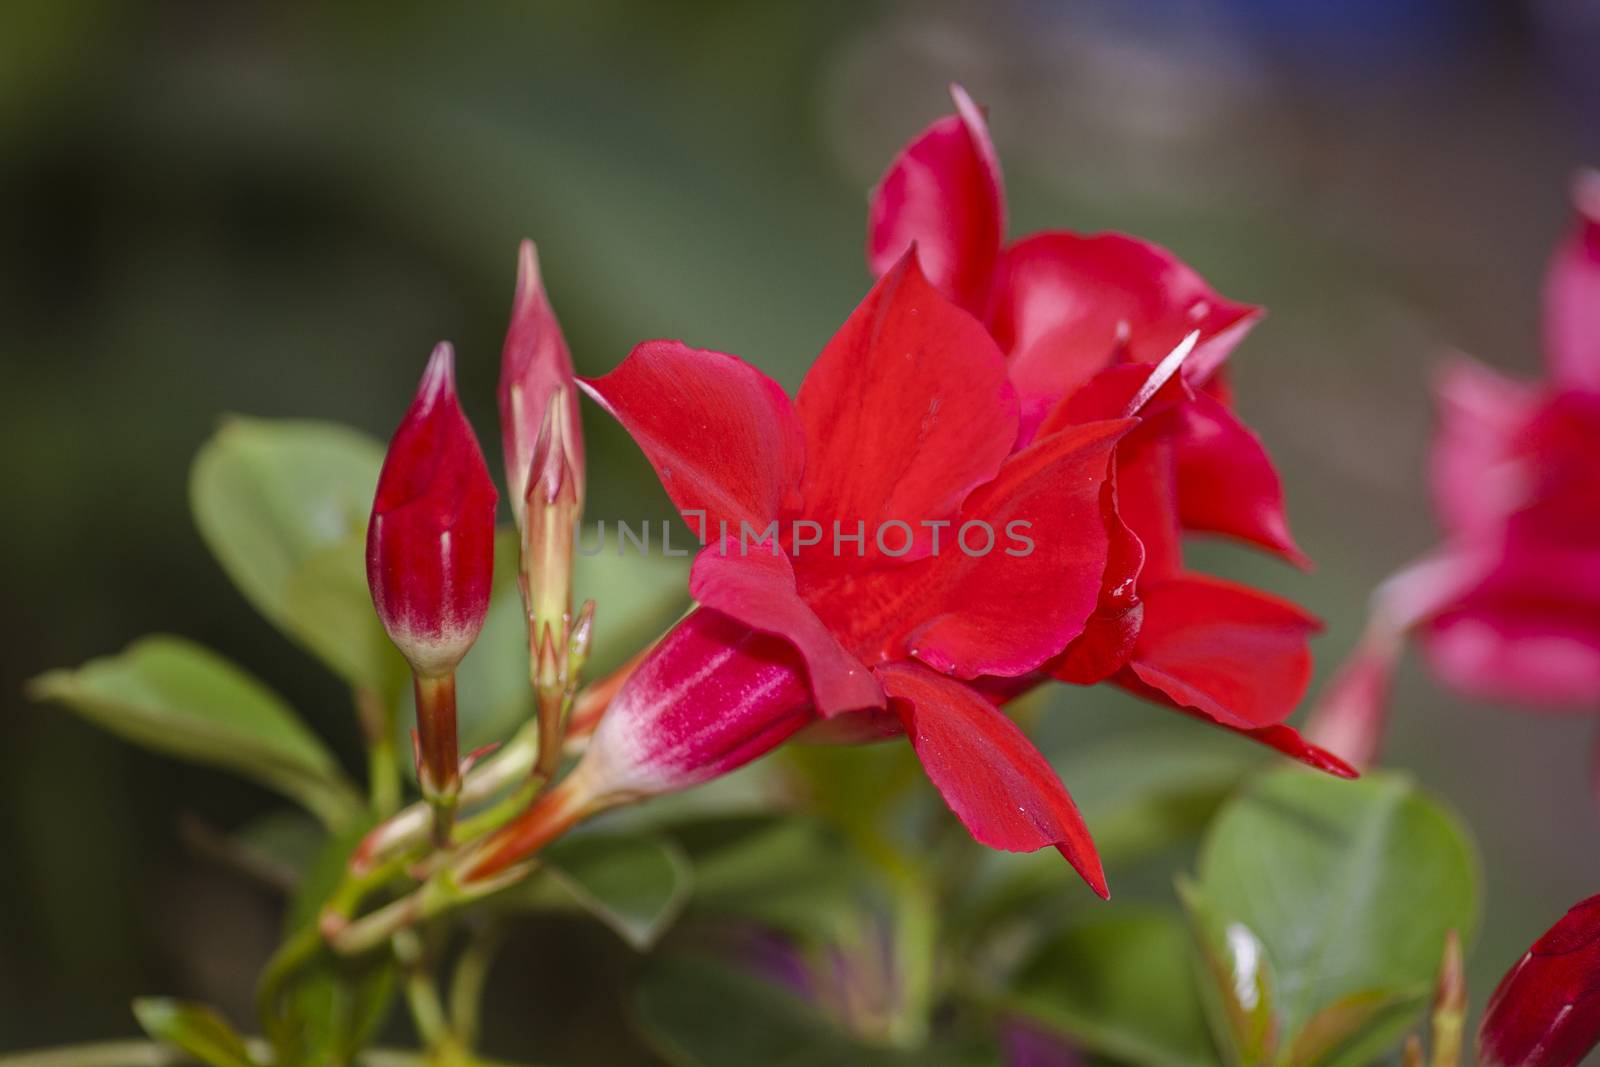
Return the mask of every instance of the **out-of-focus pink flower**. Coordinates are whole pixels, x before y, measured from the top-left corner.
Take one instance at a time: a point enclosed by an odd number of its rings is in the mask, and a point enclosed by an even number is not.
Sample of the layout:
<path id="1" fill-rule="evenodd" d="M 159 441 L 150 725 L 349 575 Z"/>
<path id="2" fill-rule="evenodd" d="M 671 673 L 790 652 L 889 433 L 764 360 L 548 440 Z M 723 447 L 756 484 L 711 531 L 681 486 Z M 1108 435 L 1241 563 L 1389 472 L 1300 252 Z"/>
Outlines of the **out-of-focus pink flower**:
<path id="1" fill-rule="evenodd" d="M 1431 464 L 1434 497 L 1446 537 L 1440 549 L 1379 587 L 1360 648 L 1324 695 L 1313 721 L 1316 740 L 1358 763 L 1374 758 L 1381 738 L 1390 676 L 1407 635 L 1416 634 L 1437 677 L 1463 694 L 1553 710 L 1600 711 L 1600 465 L 1600 284 L 1600 180 L 1591 174 L 1579 182 L 1578 221 L 1554 258 L 1546 285 L 1547 380 L 1536 383 L 1515 382 L 1464 358 L 1446 368 L 1437 385 L 1440 419 Z"/>
<path id="2" fill-rule="evenodd" d="M 380 474 L 367 535 L 367 575 L 376 610 L 389 635 L 419 676 L 436 677 L 451 673 L 479 635 L 487 612 L 493 568 L 494 517 L 497 495 L 473 431 L 461 409 L 455 386 L 452 347 L 442 343 L 434 349 L 414 400 L 393 437 Z"/>
<path id="3" fill-rule="evenodd" d="M 1486 1067 L 1575 1067 L 1600 1041 L 1600 895 L 1577 904 L 1533 945 L 1526 955 L 1504 977 L 1491 998 L 1479 1031 L 1480 1062 Z"/>

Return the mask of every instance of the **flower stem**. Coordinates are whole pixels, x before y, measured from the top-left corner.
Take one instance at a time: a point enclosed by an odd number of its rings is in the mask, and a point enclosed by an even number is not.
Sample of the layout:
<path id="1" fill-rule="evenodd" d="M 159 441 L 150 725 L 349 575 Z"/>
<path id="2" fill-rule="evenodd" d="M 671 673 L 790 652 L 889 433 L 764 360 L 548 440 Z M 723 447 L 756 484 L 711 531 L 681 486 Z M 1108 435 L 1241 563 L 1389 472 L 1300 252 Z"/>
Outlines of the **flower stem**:
<path id="1" fill-rule="evenodd" d="M 358 687 L 353 695 L 368 755 L 369 798 L 374 815 L 380 820 L 390 817 L 400 807 L 401 791 L 400 775 L 395 753 L 393 711 L 376 691 L 366 687 Z"/>
<path id="2" fill-rule="evenodd" d="M 437 847 L 448 848 L 461 784 L 457 729 L 455 676 L 451 673 L 439 676 L 416 675 L 414 681 L 418 729 L 418 778 L 424 796 L 433 811 L 432 837 Z"/>

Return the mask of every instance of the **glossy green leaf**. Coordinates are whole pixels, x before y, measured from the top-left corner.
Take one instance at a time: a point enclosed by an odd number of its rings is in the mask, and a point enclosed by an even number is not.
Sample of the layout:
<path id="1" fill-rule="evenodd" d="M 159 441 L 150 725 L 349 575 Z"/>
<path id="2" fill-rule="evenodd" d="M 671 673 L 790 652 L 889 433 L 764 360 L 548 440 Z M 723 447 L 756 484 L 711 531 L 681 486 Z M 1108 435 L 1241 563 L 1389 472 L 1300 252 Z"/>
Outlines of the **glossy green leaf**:
<path id="1" fill-rule="evenodd" d="M 978 1059 L 969 1048 L 938 1041 L 923 1049 L 907 1050 L 872 1047 L 856 1041 L 809 1004 L 755 976 L 711 960 L 679 956 L 658 961 L 646 971 L 632 998 L 633 1018 L 638 1031 L 667 1062 L 677 1067 L 950 1067 L 995 1062 L 992 1052 Z"/>
<path id="2" fill-rule="evenodd" d="M 1005 1007 L 1069 1036 L 1081 1047 L 1127 1063 L 1158 1067 L 1207 1067 L 1215 1062 L 1203 1012 L 1191 977 L 1189 937 L 1179 916 L 1158 911 L 1120 908 L 1113 912 L 1074 923 L 1043 945 L 1017 972 L 1004 999 Z"/>
<path id="3" fill-rule="evenodd" d="M 1420 989 L 1409 992 L 1370 991 L 1349 996 L 1320 1010 L 1298 1034 L 1284 1061 L 1288 1064 L 1304 1064 L 1308 1067 L 1366 1067 L 1379 1058 L 1393 1043 L 1392 1034 L 1406 1029 L 1429 999 L 1429 990 Z"/>
<path id="4" fill-rule="evenodd" d="M 1198 958 L 1197 976 L 1201 1000 L 1218 1045 L 1224 1050 L 1226 1061 L 1236 1067 L 1265 1067 L 1275 1060 L 1280 1040 L 1276 980 L 1259 938 L 1242 921 L 1221 919 L 1210 906 L 1199 887 L 1185 879 L 1178 883 L 1179 894 L 1185 907 Z"/>
<path id="5" fill-rule="evenodd" d="M 1389 1005 L 1410 999 L 1409 1010 L 1375 1010 L 1340 1032 L 1340 1044 L 1381 1047 L 1396 1039 L 1414 1019 L 1423 994 L 1431 985 L 1448 930 L 1472 931 L 1478 912 L 1478 870 L 1470 840 L 1456 819 L 1402 776 L 1376 773 L 1350 783 L 1290 769 L 1263 776 L 1221 812 L 1207 836 L 1199 860 L 1199 889 L 1219 923 L 1241 923 L 1258 938 L 1276 979 L 1281 1058 L 1320 1013 L 1334 1008 L 1345 1022 L 1355 1018 L 1348 1006 L 1368 997 Z"/>
<path id="6" fill-rule="evenodd" d="M 152 997 L 135 999 L 132 1006 L 133 1012 L 140 1025 L 152 1038 L 172 1045 L 211 1067 L 257 1067 L 243 1040 L 220 1014 L 206 1005 L 178 1000 Z"/>
<path id="7" fill-rule="evenodd" d="M 379 441 L 339 424 L 310 421 L 231 418 L 200 451 L 191 470 L 190 501 L 201 534 L 229 576 L 258 611 L 351 683 L 388 694 L 395 688 L 397 656 L 384 637 L 366 591 L 362 543 L 384 450 Z"/>
<path id="8" fill-rule="evenodd" d="M 77 669 L 52 671 L 35 679 L 29 687 L 34 697 L 59 701 L 120 737 L 164 754 L 233 771 L 284 793 L 331 825 L 347 821 L 362 805 L 330 753 L 281 699 L 245 672 L 204 647 L 174 636 L 152 636 L 136 642 L 120 654 L 96 659 Z"/>
<path id="9" fill-rule="evenodd" d="M 857 922 L 857 907 L 872 875 L 834 830 L 812 819 L 792 815 L 785 817 L 760 816 L 723 820 L 680 831 L 694 859 L 696 883 L 693 909 L 710 917 L 739 917 L 802 936 L 830 939 Z"/>
<path id="10" fill-rule="evenodd" d="M 553 844 L 540 855 L 545 876 L 533 883 L 527 901 L 543 906 L 575 906 L 598 918 L 638 951 L 646 951 L 656 943 L 682 911 L 693 889 L 693 877 L 688 860 L 676 843 L 657 837 L 587 832 Z"/>

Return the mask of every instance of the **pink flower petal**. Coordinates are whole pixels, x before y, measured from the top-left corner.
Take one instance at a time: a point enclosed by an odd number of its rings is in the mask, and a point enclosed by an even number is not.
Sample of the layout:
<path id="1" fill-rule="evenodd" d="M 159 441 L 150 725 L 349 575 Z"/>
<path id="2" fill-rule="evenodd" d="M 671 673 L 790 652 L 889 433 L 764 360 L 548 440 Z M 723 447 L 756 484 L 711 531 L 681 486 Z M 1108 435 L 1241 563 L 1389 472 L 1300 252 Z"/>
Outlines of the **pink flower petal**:
<path id="1" fill-rule="evenodd" d="M 750 627 L 782 638 L 794 646 L 805 662 L 816 705 L 824 717 L 863 708 L 884 707 L 884 697 L 878 683 L 858 659 L 845 650 L 796 591 L 794 572 L 786 555 L 773 551 L 770 543 L 743 545 L 732 537 L 722 544 L 705 547 L 694 562 L 689 591 L 700 604 L 717 610 Z"/>
<path id="2" fill-rule="evenodd" d="M 1387 721 L 1388 697 L 1394 670 L 1402 648 L 1402 635 L 1369 631 L 1356 651 L 1323 690 L 1307 723 L 1306 733 L 1318 746 L 1336 753 L 1350 765 L 1360 768 L 1370 767 L 1379 755 Z"/>
<path id="3" fill-rule="evenodd" d="M 1484 1067 L 1576 1067 L 1600 1041 L 1600 895 L 1577 904 L 1533 945 L 1523 958 L 1505 975 L 1489 1001 L 1479 1032 L 1479 1053 Z"/>
<path id="4" fill-rule="evenodd" d="M 906 663 L 877 667 L 878 674 L 928 776 L 953 811 L 976 840 L 992 848 L 1025 853 L 1054 845 L 1099 896 L 1109 897 L 1101 864 L 1089 833 L 1073 801 L 1052 768 L 1022 732 L 1003 712 L 967 686 L 914 664 Z"/>
<path id="5" fill-rule="evenodd" d="M 968 679 L 981 675 L 1017 676 L 1031 671 L 1059 654 L 1079 635 L 1100 603 L 1110 540 L 1102 496 L 1116 442 L 1136 423 L 1130 419 L 1086 424 L 1042 439 L 1009 459 L 992 482 L 975 491 L 961 511 L 957 548 L 927 562 L 926 583 L 940 591 L 939 611 L 904 638 L 913 656 L 940 671 Z M 990 543 L 987 553 L 975 550 Z"/>
<path id="6" fill-rule="evenodd" d="M 800 429 L 789 399 L 776 382 L 733 355 L 691 348 L 679 341 L 648 341 L 637 346 L 620 366 L 602 378 L 581 380 L 582 386 L 628 430 L 653 466 L 665 488 L 692 528 L 707 543 L 718 541 L 721 522 L 737 537 L 743 521 L 761 530 L 794 500 L 805 457 Z"/>
<path id="7" fill-rule="evenodd" d="M 874 191 L 869 209 L 867 256 L 871 270 L 879 277 L 889 272 L 913 245 L 930 282 L 950 299 L 980 318 L 987 313 L 993 273 L 1005 232 L 1003 187 L 1000 170 L 983 115 L 960 86 L 950 87 L 958 112 L 935 121 L 895 158 Z"/>
<path id="8" fill-rule="evenodd" d="M 1579 216 L 1573 231 L 1557 250 L 1546 279 L 1544 323 L 1546 353 L 1552 376 L 1560 385 L 1600 392 L 1600 172 L 1590 171 L 1578 176 L 1574 197 Z"/>
<path id="9" fill-rule="evenodd" d="M 1294 710 L 1309 683 L 1312 662 L 1306 640 L 1321 627 L 1316 620 L 1291 603 L 1250 588 L 1212 577 L 1188 575 L 1140 588 L 1146 614 L 1129 667 L 1122 673 L 1184 706 L 1193 708 L 1222 724 L 1251 729 L 1278 724 Z"/>
<path id="10" fill-rule="evenodd" d="M 807 445 L 803 494 L 806 515 L 830 528 L 836 522 L 848 533 L 865 524 L 868 556 L 875 554 L 874 533 L 888 519 L 905 522 L 922 535 L 921 522 L 950 518 L 970 491 L 993 478 L 1016 439 L 1016 406 L 1000 353 L 979 323 L 932 289 L 909 254 L 880 280 L 828 344 L 804 381 L 796 405 Z"/>
<path id="11" fill-rule="evenodd" d="M 1178 418 L 1181 427 L 1172 441 L 1176 463 L 1180 522 L 1185 529 L 1229 535 L 1260 546 L 1301 567 L 1310 565 L 1292 538 L 1285 513 L 1283 491 L 1277 472 L 1258 438 L 1224 404 L 1199 392 L 1181 408 Z"/>
<path id="12" fill-rule="evenodd" d="M 1539 405 L 1542 391 L 1537 387 L 1508 379 L 1478 362 L 1463 357 L 1450 362 L 1434 384 L 1440 423 L 1431 449 L 1430 470 L 1435 505 L 1447 529 L 1455 536 L 1476 536 L 1492 530 L 1520 505 L 1525 491 L 1523 470 L 1513 457 L 1517 438 Z"/>
<path id="13" fill-rule="evenodd" d="M 754 630 L 713 609 L 698 609 L 662 638 L 629 677 L 601 719 L 573 776 L 581 774 L 585 789 L 595 799 L 664 793 L 684 789 L 734 770 L 763 755 L 816 719 L 803 663 L 787 641 Z"/>
<path id="14" fill-rule="evenodd" d="M 1082 235 L 1054 230 L 1013 242 L 1003 253 L 996 281 L 996 302 L 990 323 L 995 337 L 1010 358 L 1012 376 L 1021 400 L 1025 436 L 1059 400 L 1117 361 L 1156 363 L 1194 330 L 1201 330 L 1200 346 L 1184 367 L 1191 382 L 1205 382 L 1259 316 L 1259 309 L 1220 298 L 1200 276 L 1164 248 L 1121 234 Z"/>

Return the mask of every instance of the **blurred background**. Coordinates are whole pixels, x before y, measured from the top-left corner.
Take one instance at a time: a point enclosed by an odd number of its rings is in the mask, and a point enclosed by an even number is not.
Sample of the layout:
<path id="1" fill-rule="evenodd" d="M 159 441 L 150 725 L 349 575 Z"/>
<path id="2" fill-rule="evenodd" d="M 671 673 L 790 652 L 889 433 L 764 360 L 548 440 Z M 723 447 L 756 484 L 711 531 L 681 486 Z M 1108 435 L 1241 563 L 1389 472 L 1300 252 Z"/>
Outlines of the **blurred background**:
<path id="1" fill-rule="evenodd" d="M 436 339 L 457 342 L 464 399 L 497 465 L 492 396 L 519 238 L 533 237 L 581 372 L 604 372 L 640 338 L 666 336 L 742 354 L 791 386 L 868 285 L 861 252 L 867 191 L 898 146 L 949 107 L 945 84 L 959 79 L 987 106 L 1008 180 L 1013 234 L 1043 227 L 1129 230 L 1174 248 L 1227 295 L 1267 305 L 1270 316 L 1233 358 L 1240 406 L 1280 462 L 1299 539 L 1319 568 L 1304 576 L 1228 548 L 1204 551 L 1209 567 L 1292 596 L 1329 620 L 1318 654 L 1324 673 L 1351 648 L 1372 585 L 1434 537 L 1423 476 L 1433 368 L 1454 348 L 1526 376 L 1538 371 L 1537 308 L 1544 258 L 1567 222 L 1567 181 L 1576 164 L 1600 162 L 1600 7 L 1596 0 L 1162 0 L 1158 2 L 594 3 L 435 5 L 22 0 L 0 6 L 0 444 L 6 506 L 0 579 L 10 620 L 0 654 L 0 1050 L 133 1034 L 129 997 L 150 992 L 202 996 L 246 1019 L 251 979 L 277 932 L 274 905 L 189 848 L 195 826 L 234 827 L 270 804 L 255 788 L 140 753 L 21 693 L 30 675 L 115 650 L 147 631 L 175 631 L 221 649 L 289 697 L 356 768 L 360 746 L 340 685 L 250 610 L 206 552 L 188 516 L 187 464 L 225 412 L 338 419 L 387 437 Z M 1535 715 L 1453 700 L 1412 662 L 1402 677 L 1388 758 L 1449 799 L 1479 836 L 1489 896 L 1472 963 L 1478 996 L 1568 905 L 1600 888 L 1600 824 L 1588 787 L 1595 717 Z M 602 929 L 551 923 L 511 946 L 489 1009 L 491 1052 L 588 1063 L 561 1042 L 566 1029 L 607 1030 L 628 952 Z M 634 447 L 589 409 L 593 517 L 665 516 L 667 502 Z M 1056 696 L 1060 739 L 1154 723 L 1161 714 L 1092 690 Z M 582 965 L 556 992 L 516 963 L 559 953 Z M 620 1046 L 615 1062 L 653 1062 Z"/>

